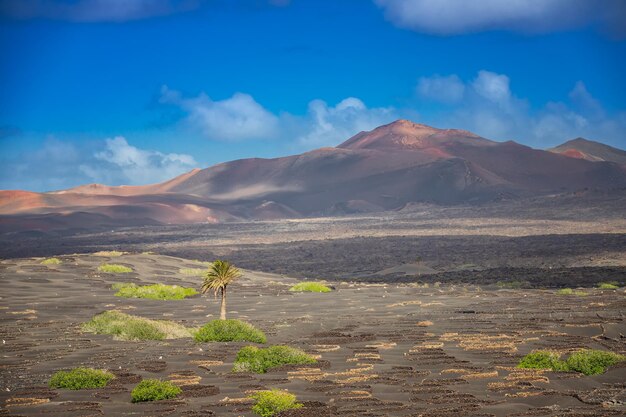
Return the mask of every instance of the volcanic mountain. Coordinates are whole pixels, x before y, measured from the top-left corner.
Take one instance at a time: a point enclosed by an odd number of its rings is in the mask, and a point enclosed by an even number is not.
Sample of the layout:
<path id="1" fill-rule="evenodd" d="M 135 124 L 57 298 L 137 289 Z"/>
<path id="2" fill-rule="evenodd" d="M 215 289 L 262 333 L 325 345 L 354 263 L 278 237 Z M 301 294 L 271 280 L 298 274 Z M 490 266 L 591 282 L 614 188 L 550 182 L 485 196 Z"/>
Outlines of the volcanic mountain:
<path id="1" fill-rule="evenodd" d="M 620 150 L 604 144 L 582 138 L 576 138 L 549 150 L 549 151 L 575 158 L 584 159 L 591 161 L 605 161 L 614 162 L 619 164 L 626 165 L 626 151 Z"/>
<path id="2" fill-rule="evenodd" d="M 626 187 L 626 166 L 613 162 L 597 162 L 532 148 L 512 142 L 495 142 L 463 130 L 435 128 L 405 120 L 399 120 L 367 132 L 361 132 L 335 148 L 323 148 L 297 155 L 271 159 L 246 159 L 223 163 L 202 170 L 196 169 L 166 182 L 152 185 L 111 187 L 93 184 L 62 191 L 43 193 L 20 191 L 0 191 L 0 230 L 5 231 L 106 227 L 125 225 L 214 222 L 248 219 L 273 219 L 394 210 L 413 202 L 427 202 L 437 204 L 471 204 L 506 198 L 516 198 L 579 190 L 586 188 L 605 189 Z"/>

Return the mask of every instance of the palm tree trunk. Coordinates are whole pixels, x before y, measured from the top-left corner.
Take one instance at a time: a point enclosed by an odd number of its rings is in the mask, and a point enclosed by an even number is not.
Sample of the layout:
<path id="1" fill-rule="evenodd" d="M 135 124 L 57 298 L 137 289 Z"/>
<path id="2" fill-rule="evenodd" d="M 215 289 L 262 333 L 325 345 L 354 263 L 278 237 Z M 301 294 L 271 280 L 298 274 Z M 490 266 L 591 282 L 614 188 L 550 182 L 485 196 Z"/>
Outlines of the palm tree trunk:
<path id="1" fill-rule="evenodd" d="M 224 287 L 221 292 L 221 306 L 220 319 L 222 320 L 226 320 L 226 290 Z"/>

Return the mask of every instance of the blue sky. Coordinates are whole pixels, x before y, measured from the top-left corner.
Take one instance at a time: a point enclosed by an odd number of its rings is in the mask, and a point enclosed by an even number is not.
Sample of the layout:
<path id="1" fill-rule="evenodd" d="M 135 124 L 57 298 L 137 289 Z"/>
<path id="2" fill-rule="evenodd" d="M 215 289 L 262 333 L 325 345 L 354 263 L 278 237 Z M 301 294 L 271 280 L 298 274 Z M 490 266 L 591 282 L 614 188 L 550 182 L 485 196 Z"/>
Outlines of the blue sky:
<path id="1" fill-rule="evenodd" d="M 158 182 L 194 168 L 245 157 L 275 157 L 338 144 L 353 134 L 402 117 L 443 128 L 464 128 L 495 140 L 514 140 L 541 149 L 581 136 L 626 148 L 626 5 L 618 0 L 521 0 L 517 1 L 405 0 L 212 0 L 0 0 L 0 189 L 53 190 L 95 181 L 115 185 Z"/>

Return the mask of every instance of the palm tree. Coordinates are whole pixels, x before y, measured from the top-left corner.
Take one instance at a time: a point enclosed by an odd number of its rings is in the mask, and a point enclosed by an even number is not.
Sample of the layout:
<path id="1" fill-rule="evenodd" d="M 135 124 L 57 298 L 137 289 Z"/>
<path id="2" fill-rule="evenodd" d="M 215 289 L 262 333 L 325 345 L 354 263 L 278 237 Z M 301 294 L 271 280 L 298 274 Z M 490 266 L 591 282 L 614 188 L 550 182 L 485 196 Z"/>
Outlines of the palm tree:
<path id="1" fill-rule="evenodd" d="M 226 320 L 226 292 L 227 286 L 241 276 L 240 270 L 232 265 L 228 261 L 216 260 L 205 274 L 203 284 L 200 291 L 204 294 L 212 290 L 216 298 L 219 292 L 221 295 L 221 305 L 220 320 Z"/>

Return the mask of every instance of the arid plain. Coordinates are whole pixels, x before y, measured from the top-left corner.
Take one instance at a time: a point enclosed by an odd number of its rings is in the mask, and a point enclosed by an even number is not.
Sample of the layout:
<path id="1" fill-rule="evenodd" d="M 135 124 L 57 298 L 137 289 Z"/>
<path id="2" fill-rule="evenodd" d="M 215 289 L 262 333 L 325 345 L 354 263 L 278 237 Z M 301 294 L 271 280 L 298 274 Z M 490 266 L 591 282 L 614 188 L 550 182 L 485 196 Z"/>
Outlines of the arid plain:
<path id="1" fill-rule="evenodd" d="M 585 289 L 586 296 L 557 296 L 553 290 L 495 290 L 472 285 L 444 285 L 336 283 L 334 292 L 323 294 L 295 294 L 287 291 L 295 279 L 248 270 L 230 295 L 230 316 L 251 322 L 266 332 L 270 343 L 297 346 L 319 358 L 317 365 L 282 367 L 263 375 L 230 373 L 237 350 L 248 343 L 195 343 L 191 338 L 152 342 L 114 341 L 110 336 L 82 333 L 79 325 L 101 311 L 115 309 L 154 319 L 169 319 L 188 326 L 199 326 L 217 315 L 218 305 L 212 298 L 195 298 L 167 301 L 116 298 L 110 285 L 122 281 L 198 286 L 198 278 L 179 274 L 181 268 L 198 268 L 197 262 L 162 255 L 130 254 L 117 257 L 113 261 L 133 268 L 133 273 L 122 276 L 97 272 L 98 265 L 112 259 L 91 255 L 63 256 L 61 265 L 41 266 L 39 258 L 2 261 L 2 385 L 3 415 L 52 415 L 75 416 L 116 415 L 250 415 L 249 391 L 280 387 L 298 395 L 306 407 L 284 415 L 421 416 L 612 416 L 623 415 L 625 367 L 619 366 L 600 376 L 586 377 L 579 374 L 515 369 L 520 356 L 534 349 L 554 349 L 565 352 L 582 347 L 601 348 L 624 352 L 623 312 L 626 304 L 622 290 Z M 79 365 L 112 370 L 119 377 L 107 388 L 81 391 L 51 390 L 45 386 L 53 371 Z M 130 388 L 143 377 L 161 377 L 181 385 L 184 393 L 180 399 L 143 404 L 130 404 Z"/>
<path id="2" fill-rule="evenodd" d="M 624 414 L 626 366 L 618 365 L 601 375 L 516 369 L 523 355 L 539 348 L 568 353 L 584 347 L 626 353 L 624 315 L 626 300 L 623 289 L 603 290 L 596 288 L 599 282 L 617 281 L 623 286 L 626 273 L 626 224 L 621 213 L 623 198 L 564 195 L 518 202 L 504 202 L 481 206 L 441 208 L 423 205 L 385 215 L 203 225 L 158 226 L 61 235 L 3 236 L 2 287 L 2 416 L 37 415 L 252 416 L 249 394 L 259 389 L 280 388 L 295 394 L 306 406 L 280 415 L 303 416 L 616 416 Z M 191 337 L 159 341 L 123 341 L 83 332 L 80 325 L 101 312 L 114 309 L 147 318 L 171 320 L 195 328 L 219 316 L 219 303 L 211 296 L 167 301 L 117 298 L 111 285 L 120 282 L 175 284 L 199 288 L 202 278 L 181 273 L 186 268 L 202 268 L 198 261 L 226 258 L 245 268 L 243 278 L 229 291 L 229 317 L 248 321 L 267 333 L 269 344 L 289 344 L 318 357 L 317 365 L 279 367 L 263 375 L 231 373 L 237 351 L 250 343 L 196 343 Z M 118 377 L 106 388 L 80 391 L 50 390 L 46 384 L 52 373 L 79 365 L 112 370 Z M 169 379 L 183 388 L 180 398 L 143 404 L 130 403 L 130 390 L 141 378 Z M 335 290 L 326 294 L 288 292 L 290 285 L 304 279 L 326 279 Z M 132 267 L 131 274 L 98 273 L 98 265 L 109 262 Z M 58 256 L 61 265 L 40 265 L 42 258 L 18 258 L 26 247 L 33 255 Z M 114 257 L 88 254 L 112 248 L 130 253 Z M 575 294 L 558 295 L 558 287 L 580 288 Z"/>

